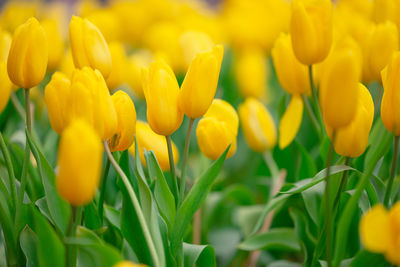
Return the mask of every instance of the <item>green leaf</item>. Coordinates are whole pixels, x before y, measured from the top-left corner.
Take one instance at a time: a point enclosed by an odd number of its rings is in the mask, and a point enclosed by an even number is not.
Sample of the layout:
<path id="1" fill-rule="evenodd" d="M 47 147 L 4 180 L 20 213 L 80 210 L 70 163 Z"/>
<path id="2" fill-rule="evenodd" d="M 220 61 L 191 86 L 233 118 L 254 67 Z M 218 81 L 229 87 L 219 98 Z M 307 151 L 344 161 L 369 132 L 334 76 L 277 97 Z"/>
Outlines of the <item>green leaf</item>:
<path id="1" fill-rule="evenodd" d="M 214 249 L 212 246 L 208 245 L 197 245 L 185 243 L 183 243 L 184 263 L 184 267 L 192 267 L 196 265 L 198 267 L 212 267 L 216 266 L 215 253 Z"/>
<path id="2" fill-rule="evenodd" d="M 293 141 L 294 145 L 299 152 L 299 161 L 300 161 L 298 165 L 299 167 L 297 171 L 297 175 L 296 175 L 298 180 L 315 175 L 317 171 L 316 165 L 314 161 L 310 155 L 304 147 L 296 140 Z"/>
<path id="3" fill-rule="evenodd" d="M 377 254 L 369 252 L 365 250 L 360 250 L 357 254 L 352 260 L 350 264 L 350 267 L 362 267 L 366 266 L 383 267 L 387 266 L 387 262 L 385 260 L 383 255 L 381 254 Z"/>
<path id="4" fill-rule="evenodd" d="M 288 251 L 300 251 L 301 247 L 298 239 L 295 232 L 292 228 L 276 228 L 272 229 L 267 232 L 255 235 L 246 240 L 237 247 L 242 250 L 249 251 L 268 249 Z"/>
<path id="5" fill-rule="evenodd" d="M 176 218 L 171 233 L 170 232 L 171 248 L 172 254 L 176 253 L 178 246 L 181 241 L 186 230 L 187 226 L 190 222 L 194 214 L 204 201 L 207 195 L 211 188 L 212 184 L 218 175 L 221 169 L 227 154 L 229 146 L 225 151 L 210 167 L 195 183 L 184 200 L 177 212 Z"/>
<path id="6" fill-rule="evenodd" d="M 102 223 L 100 218 L 96 207 L 93 201 L 84 207 L 85 222 L 85 226 L 88 228 L 93 230 L 98 229 L 102 227 Z"/>
<path id="7" fill-rule="evenodd" d="M 368 144 L 368 149 L 366 153 L 365 161 L 364 166 L 367 166 L 373 163 L 375 157 L 377 153 L 382 153 L 382 149 L 384 148 L 384 144 L 387 140 L 391 140 L 394 136 L 388 131 L 387 130 L 383 124 L 382 120 L 379 116 L 375 122 L 373 126 L 369 137 Z M 383 155 L 384 154 L 388 151 L 389 147 L 383 151 Z"/>
<path id="8" fill-rule="evenodd" d="M 38 267 L 39 265 L 37 247 L 38 240 L 37 236 L 32 230 L 29 226 L 26 225 L 24 229 L 21 231 L 20 236 L 20 245 L 25 255 L 26 259 L 26 266 L 31 267 Z"/>

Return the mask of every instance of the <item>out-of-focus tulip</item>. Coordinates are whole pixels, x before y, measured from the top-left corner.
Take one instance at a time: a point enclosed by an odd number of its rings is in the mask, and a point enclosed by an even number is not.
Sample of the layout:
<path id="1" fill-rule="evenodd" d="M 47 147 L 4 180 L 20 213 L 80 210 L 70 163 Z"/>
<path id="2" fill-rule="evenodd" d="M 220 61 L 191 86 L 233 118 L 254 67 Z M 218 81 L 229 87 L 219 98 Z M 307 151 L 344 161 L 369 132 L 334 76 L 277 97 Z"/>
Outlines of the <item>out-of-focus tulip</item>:
<path id="1" fill-rule="evenodd" d="M 73 61 L 72 54 L 70 49 L 68 49 L 63 56 L 62 60 L 60 64 L 60 71 L 66 75 L 67 77 L 71 77 L 72 74 L 75 69 L 75 67 Z"/>
<path id="2" fill-rule="evenodd" d="M 400 2 L 396 0 L 374 0 L 373 3 L 372 14 L 372 18 L 375 22 L 380 23 L 382 23 L 388 21 L 397 22 L 398 27 L 399 26 L 400 18 L 399 19 L 400 6 Z"/>
<path id="3" fill-rule="evenodd" d="M 64 41 L 62 38 L 57 20 L 52 19 L 41 20 L 41 24 L 45 32 L 47 37 L 47 41 L 49 49 L 48 54 L 48 70 L 55 70 L 59 65 L 61 61 L 65 51 L 64 50 L 65 46 Z"/>
<path id="4" fill-rule="evenodd" d="M 396 136 L 400 136 L 400 82 L 399 78 L 400 74 L 400 52 L 395 52 L 393 55 L 391 60 L 386 68 L 382 72 L 382 79 L 384 90 L 381 105 L 381 114 L 382 120 L 386 128 L 392 133 Z"/>
<path id="5" fill-rule="evenodd" d="M 345 127 L 341 128 L 337 130 L 335 139 L 334 144 L 335 151 L 340 155 L 346 157 L 357 157 L 361 155 L 365 150 L 368 143 L 368 139 L 372 124 L 374 116 L 374 104 L 371 96 L 367 88 L 363 85 L 360 82 L 358 86 L 359 94 L 356 114 L 351 123 Z M 332 129 L 326 124 L 326 129 L 329 137 L 332 138 Z"/>
<path id="6" fill-rule="evenodd" d="M 195 31 L 188 31 L 184 33 L 183 33 L 180 38 L 180 42 L 183 54 L 184 62 L 186 66 L 187 67 L 188 67 L 197 54 L 211 49 L 214 45 L 213 41 L 211 39 L 206 33 Z"/>
<path id="7" fill-rule="evenodd" d="M 69 35 L 72 55 L 74 63 L 77 68 L 83 68 L 84 66 L 88 66 L 94 69 L 98 69 L 106 79 L 111 72 L 112 64 L 111 55 L 107 44 L 103 36 L 96 26 L 86 19 L 82 19 L 81 17 L 73 16 L 69 26 Z"/>
<path id="8" fill-rule="evenodd" d="M 247 97 L 254 97 L 258 99 L 266 98 L 267 92 L 268 68 L 265 54 L 262 50 L 254 48 L 248 48 L 238 53 L 234 68 L 239 90 L 242 96 Z"/>
<path id="9" fill-rule="evenodd" d="M 33 1 L 7 1 L 2 8 L 2 13 L 0 19 L 0 27 L 11 33 L 13 33 L 19 26 L 25 22 L 31 17 L 37 16 L 37 2 Z"/>
<path id="10" fill-rule="evenodd" d="M 259 100 L 252 98 L 247 98 L 244 103 L 239 106 L 239 112 L 240 120 L 245 138 L 247 142 L 251 149 L 258 152 L 263 152 L 274 147 L 276 143 L 277 139 L 276 128 L 274 121 L 271 115 L 267 109 Z"/>
<path id="11" fill-rule="evenodd" d="M 353 119 L 356 113 L 358 94 L 359 93 L 358 86 L 361 76 L 361 53 L 357 44 L 350 38 L 346 38 L 337 44 L 328 59 L 324 66 L 324 70 L 322 74 L 320 92 L 320 99 L 321 109 L 324 121 L 327 124 L 335 130 L 339 128 L 347 126 Z"/>
<path id="12" fill-rule="evenodd" d="M 136 264 L 132 262 L 128 261 L 122 261 L 118 263 L 112 266 L 115 267 L 145 267 L 148 265 L 140 264 Z"/>
<path id="13" fill-rule="evenodd" d="M 332 4 L 331 0 L 294 0 L 292 3 L 291 31 L 292 42 L 294 53 L 300 62 L 306 65 L 312 65 L 320 62 L 326 58 L 330 49 L 332 41 Z"/>
<path id="14" fill-rule="evenodd" d="M 272 57 L 278 79 L 281 85 L 288 93 L 293 94 L 302 94 L 310 92 L 310 85 L 307 66 L 300 63 L 294 54 L 292 47 L 291 39 L 290 35 L 282 33 L 276 41 L 274 46 L 272 50 Z"/>
<path id="15" fill-rule="evenodd" d="M 302 121 L 303 113 L 303 106 L 304 108 L 303 100 L 298 95 L 294 95 L 291 100 L 280 122 L 279 129 L 279 145 L 280 149 L 283 149 L 289 145 L 295 138 L 300 127 Z"/>
<path id="16" fill-rule="evenodd" d="M 108 141 L 111 151 L 123 151 L 129 148 L 133 143 L 136 130 L 136 112 L 134 104 L 128 94 L 120 90 L 115 93 L 111 97 L 115 108 L 118 120 L 118 128 L 116 134 Z"/>
<path id="17" fill-rule="evenodd" d="M 136 121 L 136 138 L 138 145 L 141 161 L 143 165 L 146 165 L 146 161 L 143 153 L 144 149 L 147 151 L 153 151 L 162 170 L 165 171 L 170 169 L 166 139 L 165 137 L 154 132 L 146 122 L 140 121 Z M 174 162 L 178 162 L 179 158 L 179 152 L 175 144 L 172 141 L 172 147 L 174 158 Z M 129 148 L 129 152 L 133 155 L 135 155 L 135 143 Z"/>
<path id="18" fill-rule="evenodd" d="M 111 91 L 119 86 L 123 83 L 124 83 L 127 75 L 127 60 L 123 45 L 118 42 L 114 42 L 109 44 L 109 49 L 111 54 L 112 64 L 112 69 L 107 79 L 106 80 L 108 86 Z"/>
<path id="19" fill-rule="evenodd" d="M 12 82 L 19 87 L 28 89 L 39 84 L 43 79 L 46 72 L 48 60 L 48 51 L 46 34 L 38 21 L 32 17 L 28 21 L 17 28 L 13 37 L 7 63 L 8 74 Z"/>
<path id="20" fill-rule="evenodd" d="M 215 99 L 212 103 L 209 110 L 199 122 L 197 126 L 196 133 L 198 145 L 201 152 L 208 158 L 215 160 L 226 150 L 229 145 L 231 145 L 227 154 L 227 158 L 231 157 L 236 152 L 236 139 L 238 130 L 239 118 L 234 108 L 226 101 L 219 99 Z"/>
<path id="21" fill-rule="evenodd" d="M 60 72 L 55 72 L 52 76 L 51 81 L 47 85 L 45 89 L 45 100 L 48 112 L 51 125 L 55 132 L 61 135 L 62 132 L 67 125 L 68 121 L 68 117 L 67 102 L 69 96 L 70 90 L 70 81 L 66 75 Z"/>
<path id="22" fill-rule="evenodd" d="M 96 26 L 100 31 L 103 35 L 105 39 L 107 42 L 111 42 L 119 40 L 121 35 L 121 30 L 122 28 L 116 15 L 111 9 L 98 9 L 95 11 L 90 13 L 86 18 Z M 124 27 L 126 26 L 125 24 Z"/>
<path id="23" fill-rule="evenodd" d="M 147 119 L 151 128 L 158 134 L 166 136 L 169 136 L 179 128 L 183 119 L 183 114 L 178 105 L 179 90 L 179 86 L 174 73 L 170 67 L 162 60 L 158 60 L 153 62 L 148 69 L 143 69 L 142 73 L 143 89 L 147 105 Z"/>
<path id="24" fill-rule="evenodd" d="M 1 94 L 0 101 L 0 113 L 3 111 L 7 104 L 9 100 L 11 92 L 12 86 L 12 84 L 8 76 L 7 71 L 6 62 L 4 61 L 0 61 L 0 96 Z"/>
<path id="25" fill-rule="evenodd" d="M 104 79 L 100 72 L 98 70 L 94 70 L 88 67 L 83 67 L 85 68 L 75 70 L 72 75 L 70 93 L 68 101 L 68 114 L 71 121 L 75 118 L 80 118 L 86 120 L 98 133 L 102 140 L 107 140 L 113 137 L 117 130 L 117 115 L 108 89 Z"/>
<path id="26" fill-rule="evenodd" d="M 198 118 L 205 114 L 210 106 L 214 98 L 218 82 L 223 53 L 223 45 L 215 45 L 212 50 L 197 54 L 196 56 L 190 65 L 181 87 L 181 91 L 179 93 L 179 105 L 184 114 L 193 119 Z"/>
<path id="27" fill-rule="evenodd" d="M 141 50 L 141 51 L 136 52 L 129 56 L 127 60 L 128 64 L 127 66 L 129 75 L 127 75 L 127 81 L 129 85 L 135 94 L 137 96 L 142 99 L 144 99 L 144 94 L 142 86 L 141 77 L 141 69 L 144 68 L 148 68 L 153 60 L 154 60 L 152 55 L 150 51 L 145 50 Z"/>
<path id="28" fill-rule="evenodd" d="M 102 157 L 102 147 L 100 138 L 90 125 L 82 120 L 75 120 L 66 128 L 61 137 L 58 154 L 58 161 L 59 171 L 57 177 L 57 190 L 62 197 L 74 206 L 79 206 L 87 204 L 93 199 L 100 180 Z"/>
<path id="29" fill-rule="evenodd" d="M 11 35 L 7 32 L 3 30 L 0 30 L 0 61 L 7 61 L 11 45 L 12 39 Z"/>

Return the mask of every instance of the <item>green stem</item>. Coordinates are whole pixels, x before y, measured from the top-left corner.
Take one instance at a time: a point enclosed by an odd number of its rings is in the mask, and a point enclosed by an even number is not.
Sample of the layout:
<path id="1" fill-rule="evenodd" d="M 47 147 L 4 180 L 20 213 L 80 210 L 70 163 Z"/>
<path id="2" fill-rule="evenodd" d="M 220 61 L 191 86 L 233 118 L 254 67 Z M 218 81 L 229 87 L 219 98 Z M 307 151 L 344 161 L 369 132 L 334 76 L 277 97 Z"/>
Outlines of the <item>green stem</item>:
<path id="1" fill-rule="evenodd" d="M 126 188 L 129 195 L 131 199 L 140 224 L 152 258 L 155 267 L 160 266 L 156 249 L 150 232 L 142 210 L 141 209 L 139 202 L 133 189 L 127 177 L 121 168 L 115 160 L 108 146 L 107 141 L 104 141 L 104 147 L 108 157 L 111 163 L 116 171 L 119 175 Z"/>
<path id="2" fill-rule="evenodd" d="M 67 231 L 66 233 L 66 237 L 74 237 L 75 235 L 77 225 L 76 220 L 78 209 L 77 207 L 73 206 L 72 207 L 72 211 L 68 225 Z M 75 266 L 74 261 L 73 245 L 71 244 L 66 243 L 65 245 L 66 247 L 66 259 L 65 257 L 66 263 L 65 267 L 70 267 Z"/>
<path id="3" fill-rule="evenodd" d="M 313 78 L 313 74 L 312 65 L 309 65 L 309 79 L 311 90 L 313 102 L 314 106 L 316 110 L 315 110 L 319 124 L 319 128 L 323 131 L 323 123 L 322 119 L 321 112 L 317 95 L 316 89 Z"/>
<path id="4" fill-rule="evenodd" d="M 107 178 L 110 166 L 110 160 L 107 158 L 102 180 L 100 194 L 98 208 L 98 212 L 100 217 L 101 223 L 103 220 L 104 199 L 105 195 Z"/>
<path id="5" fill-rule="evenodd" d="M 393 184 L 396 171 L 397 159 L 398 152 L 399 136 L 395 136 L 394 139 L 394 149 L 391 168 L 390 173 L 389 179 L 385 194 L 384 201 L 384 205 L 387 207 L 389 207 Z"/>
<path id="6" fill-rule="evenodd" d="M 175 197 L 176 206 L 178 203 L 178 188 L 176 176 L 174 160 L 173 156 L 172 143 L 171 136 L 166 136 L 166 139 L 168 150 L 169 159 L 171 176 L 172 176 L 173 189 L 173 193 Z"/>
<path id="7" fill-rule="evenodd" d="M 317 119 L 316 118 L 313 112 L 309 102 L 305 95 L 303 94 L 301 95 L 305 108 L 306 112 L 313 126 L 317 133 L 320 140 L 322 139 L 322 135 L 320 126 Z"/>
<path id="8" fill-rule="evenodd" d="M 194 119 L 191 118 L 189 121 L 188 129 L 185 142 L 184 148 L 184 152 L 182 160 L 182 164 L 181 175 L 180 183 L 179 200 L 179 205 L 183 202 L 185 194 L 186 174 L 187 166 L 187 162 L 189 153 L 190 141 L 192 129 L 194 123 Z"/>
<path id="9" fill-rule="evenodd" d="M 333 215 L 335 218 L 336 209 L 337 209 L 339 205 L 340 199 L 341 194 L 347 183 L 348 177 L 348 170 L 345 170 L 342 175 L 341 180 L 338 191 L 335 198 L 333 205 L 333 209 L 334 211 Z M 348 166 L 349 166 L 350 162 L 350 158 L 346 156 L 345 161 L 345 165 Z"/>
<path id="10" fill-rule="evenodd" d="M 2 133 L 0 131 L 0 147 L 2 151 L 4 159 L 5 159 L 6 165 L 8 171 L 10 190 L 11 188 L 12 207 L 11 207 L 13 211 L 12 214 L 14 215 L 15 208 L 17 204 L 17 195 L 15 177 L 14 171 L 10 155 L 6 146 Z"/>
<path id="11" fill-rule="evenodd" d="M 267 165 L 270 170 L 272 177 L 273 178 L 277 178 L 279 175 L 279 169 L 274 159 L 273 158 L 271 151 L 267 150 L 267 151 L 263 153 L 264 159 Z"/>

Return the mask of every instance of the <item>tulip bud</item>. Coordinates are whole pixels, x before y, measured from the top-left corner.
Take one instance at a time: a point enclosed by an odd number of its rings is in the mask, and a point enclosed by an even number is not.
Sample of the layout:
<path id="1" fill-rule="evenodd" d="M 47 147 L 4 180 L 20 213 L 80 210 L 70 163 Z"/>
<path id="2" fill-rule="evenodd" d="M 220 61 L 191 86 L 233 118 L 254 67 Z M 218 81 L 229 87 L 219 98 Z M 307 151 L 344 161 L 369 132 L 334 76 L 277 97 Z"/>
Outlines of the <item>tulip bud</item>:
<path id="1" fill-rule="evenodd" d="M 127 65 L 129 75 L 127 75 L 127 81 L 129 85 L 135 94 L 138 98 L 144 99 L 144 94 L 142 86 L 141 77 L 141 72 L 142 68 L 148 68 L 153 60 L 153 56 L 150 51 L 144 50 L 142 50 L 135 53 L 134 53 L 128 57 L 128 67 Z"/>
<path id="2" fill-rule="evenodd" d="M 335 151 L 340 155 L 346 157 L 358 157 L 364 152 L 366 148 L 368 143 L 368 139 L 372 124 L 374 116 L 374 104 L 371 96 L 367 88 L 359 82 L 358 86 L 359 94 L 356 114 L 355 116 L 349 125 L 346 126 L 337 130 L 335 139 L 334 144 Z M 326 130 L 330 138 L 332 138 L 332 130 L 330 126 L 326 124 Z"/>
<path id="3" fill-rule="evenodd" d="M 124 83 L 127 75 L 126 76 L 127 61 L 125 52 L 122 44 L 118 42 L 114 42 L 109 44 L 109 48 L 111 55 L 112 63 L 112 67 L 111 72 L 107 79 L 106 80 L 108 86 L 111 91 L 119 86 L 123 83 Z"/>
<path id="4" fill-rule="evenodd" d="M 8 76 L 7 71 L 6 62 L 4 61 L 0 61 L 0 96 L 1 94 L 0 101 L 0 113 L 3 111 L 7 104 L 9 100 L 11 92 L 12 86 L 12 84 Z"/>
<path id="5" fill-rule="evenodd" d="M 11 45 L 12 39 L 11 35 L 7 32 L 2 30 L 0 30 L 0 61 L 7 61 Z"/>
<path id="6" fill-rule="evenodd" d="M 143 69 L 142 74 L 143 89 L 147 105 L 147 119 L 151 128 L 158 134 L 166 136 L 169 136 L 179 128 L 183 119 L 183 114 L 178 105 L 179 86 L 174 73 L 170 67 L 162 60 L 159 60 L 152 63 L 148 69 Z"/>
<path id="7" fill-rule="evenodd" d="M 283 149 L 289 145 L 295 138 L 300 127 L 302 121 L 303 113 L 303 106 L 304 108 L 303 100 L 298 95 L 294 95 L 291 100 L 286 110 L 281 119 L 279 127 L 279 145 L 280 149 Z"/>
<path id="8" fill-rule="evenodd" d="M 358 95 L 358 84 L 360 80 L 361 72 L 361 53 L 356 43 L 351 39 L 344 39 L 338 43 L 329 57 L 325 64 L 321 79 L 320 96 L 321 111 L 323 116 L 324 122 L 334 129 L 337 129 L 346 126 L 351 122 L 355 115 L 357 107 L 354 103 L 357 103 Z"/>
<path id="9" fill-rule="evenodd" d="M 107 140 L 113 137 L 113 136 L 117 130 L 117 116 L 110 94 L 104 79 L 100 72 L 98 70 L 94 70 L 88 67 L 84 67 L 83 69 L 77 69 L 73 72 L 71 80 L 71 87 L 68 101 L 69 119 L 78 118 L 86 120 L 98 133 L 102 140 Z"/>
<path id="10" fill-rule="evenodd" d="M 138 143 L 139 152 L 142 164 L 146 166 L 146 161 L 144 155 L 144 150 L 149 151 L 153 151 L 162 170 L 165 171 L 169 170 L 170 166 L 169 163 L 169 159 L 167 145 L 165 137 L 154 132 L 146 122 L 140 121 L 136 121 L 136 139 Z M 179 158 L 179 152 L 175 144 L 172 141 L 172 147 L 174 158 L 174 162 L 178 162 Z M 129 152 L 133 155 L 135 155 L 135 143 L 129 148 Z"/>
<path id="11" fill-rule="evenodd" d="M 322 61 L 328 56 L 332 41 L 332 5 L 331 0 L 294 0 L 292 3 L 291 27 L 290 32 L 291 34 L 294 53 L 300 62 L 306 65 L 311 65 Z"/>
<path id="12" fill-rule="evenodd" d="M 215 45 L 213 49 L 206 52 L 200 53 L 196 56 L 190 65 L 183 82 L 181 88 L 179 95 L 179 105 L 184 114 L 193 119 L 198 118 L 205 114 L 210 106 L 214 98 L 218 82 L 223 53 L 223 45 Z"/>
<path id="13" fill-rule="evenodd" d="M 70 82 L 66 75 L 60 72 L 55 72 L 52 76 L 51 81 L 46 85 L 45 90 L 45 100 L 49 115 L 50 123 L 55 132 L 61 135 L 62 132 L 67 125 L 68 121 L 67 100 L 69 96 L 71 83 Z"/>
<path id="14" fill-rule="evenodd" d="M 276 129 L 274 121 L 271 115 L 267 109 L 260 101 L 253 98 L 247 98 L 244 103 L 239 106 L 239 112 L 240 120 L 245 138 L 247 142 L 251 149 L 258 152 L 263 152 L 267 150 L 271 149 L 275 146 L 277 139 Z"/>
<path id="15" fill-rule="evenodd" d="M 382 79 L 384 90 L 381 105 L 381 114 L 382 120 L 387 130 L 394 134 L 396 136 L 400 136 L 400 108 L 399 110 L 400 102 L 400 79 L 399 81 L 400 73 L 400 52 L 395 52 L 393 55 L 391 60 L 386 68 L 382 72 Z"/>
<path id="16" fill-rule="evenodd" d="M 93 199 L 100 180 L 102 157 L 102 147 L 100 138 L 90 125 L 81 120 L 75 120 L 66 128 L 61 137 L 58 154 L 58 163 L 59 169 L 57 177 L 57 189 L 60 195 L 72 205 L 77 206 L 85 205 Z"/>
<path id="17" fill-rule="evenodd" d="M 46 35 L 41 25 L 36 19 L 32 17 L 28 21 L 17 28 L 13 37 L 7 63 L 8 74 L 12 82 L 19 87 L 28 89 L 38 85 L 43 79 L 46 72 L 48 60 L 48 51 Z"/>
<path id="18" fill-rule="evenodd" d="M 242 96 L 247 97 L 254 97 L 258 99 L 261 99 L 265 97 L 267 92 L 268 68 L 266 60 L 266 56 L 262 50 L 256 49 L 246 49 L 239 53 L 238 53 L 234 68 L 239 90 Z"/>
<path id="19" fill-rule="evenodd" d="M 216 98 L 212 103 L 209 110 L 199 122 L 197 126 L 196 133 L 198 145 L 201 152 L 208 158 L 215 160 L 226 150 L 229 145 L 231 145 L 227 155 L 227 158 L 231 157 L 236 151 L 236 140 L 239 120 L 235 109 L 227 102 Z"/>
<path id="20" fill-rule="evenodd" d="M 120 90 L 115 93 L 111 97 L 115 108 L 118 120 L 118 128 L 116 134 L 108 141 L 111 151 L 123 151 L 129 148 L 132 144 L 134 140 L 136 129 L 136 112 L 134 104 L 128 94 Z"/>
<path id="21" fill-rule="evenodd" d="M 275 42 L 275 44 L 272 50 L 272 57 L 274 64 L 276 73 L 279 81 L 282 87 L 290 94 L 302 94 L 310 92 L 310 86 L 308 70 L 306 66 L 299 62 L 295 55 L 293 51 L 290 35 L 282 33 Z"/>
<path id="22" fill-rule="evenodd" d="M 74 63 L 76 68 L 83 68 L 84 66 L 88 66 L 94 69 L 98 69 L 105 78 L 107 78 L 111 72 L 112 64 L 111 55 L 106 42 L 103 36 L 96 26 L 95 26 L 88 20 L 73 15 L 69 27 L 69 32 L 70 44 Z"/>
<path id="23" fill-rule="evenodd" d="M 48 47 L 51 48 L 48 52 L 48 69 L 51 70 L 55 70 L 59 65 L 64 54 L 64 49 L 65 47 L 64 40 L 62 39 L 59 27 L 57 20 L 53 19 L 49 19 L 41 21 L 41 24 L 46 34 Z"/>

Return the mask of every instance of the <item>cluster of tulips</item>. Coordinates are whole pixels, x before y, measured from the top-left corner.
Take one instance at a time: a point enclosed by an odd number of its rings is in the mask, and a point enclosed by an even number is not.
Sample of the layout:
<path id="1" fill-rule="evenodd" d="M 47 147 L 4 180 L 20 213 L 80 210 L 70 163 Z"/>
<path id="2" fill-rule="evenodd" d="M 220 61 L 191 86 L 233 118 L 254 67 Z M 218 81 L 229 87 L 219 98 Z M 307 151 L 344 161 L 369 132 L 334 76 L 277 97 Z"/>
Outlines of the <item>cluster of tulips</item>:
<path id="1" fill-rule="evenodd" d="M 323 260 L 327 266 L 339 266 L 346 257 L 355 256 L 346 251 L 353 221 L 365 191 L 370 200 L 358 227 L 362 246 L 368 251 L 380 254 L 390 263 L 400 266 L 400 203 L 396 202 L 400 194 L 396 177 L 397 158 L 400 135 L 400 2 L 396 0 L 303 0 L 229 1 L 213 8 L 197 1 L 139 0 L 135 1 L 112 1 L 104 6 L 94 1 L 82 1 L 75 10 L 61 3 L 46 4 L 10 2 L 4 5 L 0 18 L 0 111 L 5 113 L 13 106 L 25 123 L 25 152 L 18 173 L 12 149 L 12 139 L 2 137 L 6 119 L 0 117 L 0 146 L 3 157 L 0 165 L 7 168 L 8 180 L 0 178 L 0 223 L 4 238 L 7 266 L 21 266 L 28 264 L 71 266 L 82 265 L 127 267 L 132 266 L 216 266 L 215 253 L 210 247 L 198 244 L 200 210 L 226 159 L 238 154 L 241 133 L 251 150 L 263 155 L 271 177 L 267 201 L 256 222 L 251 224 L 251 233 L 239 247 L 248 252 L 245 263 L 255 267 L 261 259 L 258 251 L 276 242 L 268 239 L 274 212 L 291 195 L 302 193 L 324 181 L 320 220 L 314 237 L 312 253 L 304 257 L 304 265 L 319 266 Z M 276 151 L 285 151 L 299 146 L 299 136 L 306 126 L 316 145 L 328 148 L 317 151 L 326 168 L 309 180 L 296 179 L 297 183 L 284 185 L 286 173 L 279 161 L 275 162 Z M 43 154 L 40 137 L 37 133 L 32 98 L 38 107 L 43 98 L 51 128 L 60 136 L 55 167 Z M 190 160 L 191 135 L 194 130 L 200 153 L 213 162 L 202 175 Z M 111 165 L 116 173 L 120 204 L 110 207 L 105 201 Z M 370 177 L 383 175 L 377 170 L 390 167 L 383 178 L 383 196 L 379 199 Z M 187 126 L 183 149 L 172 141 L 177 131 Z M 283 95 L 278 117 L 270 104 L 278 94 Z M 283 91 L 273 92 L 269 81 L 274 74 Z M 226 96 L 238 86 L 238 103 L 229 102 Z M 225 62 L 234 55 L 230 74 L 223 73 Z M 222 95 L 218 89 L 223 79 L 232 79 L 236 82 L 227 84 Z M 299 230 L 294 242 L 304 242 L 301 250 L 310 253 Z M 19 103 L 17 88 L 24 91 L 25 108 Z M 47 245 L 57 247 L 53 256 L 45 257 Z M 43 198 L 37 198 L 33 189 L 37 182 L 41 192 Z M 369 133 L 381 126 L 381 139 Z M 73 14 L 67 28 L 62 25 L 69 12 Z M 69 45 L 64 40 L 63 29 L 68 29 Z M 349 173 L 358 171 L 359 178 L 354 182 Z M 189 231 L 193 232 L 192 245 L 186 236 Z M 274 71 L 269 71 L 269 53 Z M 332 178 L 341 172 L 339 183 Z M 366 166 L 359 164 L 364 158 L 368 159 Z M 383 163 L 389 156 L 391 165 Z M 141 111 L 145 103 L 145 117 Z M 379 257 L 371 253 L 368 257 Z"/>

